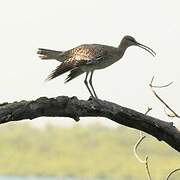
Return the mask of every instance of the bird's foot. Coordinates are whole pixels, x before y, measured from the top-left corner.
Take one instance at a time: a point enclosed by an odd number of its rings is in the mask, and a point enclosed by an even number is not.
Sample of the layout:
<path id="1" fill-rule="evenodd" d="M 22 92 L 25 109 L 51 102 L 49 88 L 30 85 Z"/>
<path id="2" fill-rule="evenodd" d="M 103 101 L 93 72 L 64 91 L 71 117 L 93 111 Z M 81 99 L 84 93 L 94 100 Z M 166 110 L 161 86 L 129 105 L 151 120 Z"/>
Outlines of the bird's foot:
<path id="1" fill-rule="evenodd" d="M 95 100 L 98 101 L 100 99 L 96 98 L 98 97 L 90 96 L 88 100 L 89 101 Z"/>
<path id="2" fill-rule="evenodd" d="M 99 105 L 101 105 L 101 100 L 96 97 L 92 96 L 90 96 L 88 100 L 89 101 L 91 101 L 97 103 Z"/>

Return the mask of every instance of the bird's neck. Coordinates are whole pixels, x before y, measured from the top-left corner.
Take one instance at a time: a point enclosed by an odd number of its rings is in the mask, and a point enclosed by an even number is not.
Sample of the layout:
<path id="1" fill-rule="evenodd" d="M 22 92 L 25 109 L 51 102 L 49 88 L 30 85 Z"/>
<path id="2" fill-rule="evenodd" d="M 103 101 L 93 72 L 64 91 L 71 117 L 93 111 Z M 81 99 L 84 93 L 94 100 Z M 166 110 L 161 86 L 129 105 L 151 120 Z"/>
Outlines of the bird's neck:
<path id="1" fill-rule="evenodd" d="M 124 55 L 125 52 L 128 47 L 128 46 L 121 42 L 119 46 L 118 45 L 118 50 L 120 58 Z"/>

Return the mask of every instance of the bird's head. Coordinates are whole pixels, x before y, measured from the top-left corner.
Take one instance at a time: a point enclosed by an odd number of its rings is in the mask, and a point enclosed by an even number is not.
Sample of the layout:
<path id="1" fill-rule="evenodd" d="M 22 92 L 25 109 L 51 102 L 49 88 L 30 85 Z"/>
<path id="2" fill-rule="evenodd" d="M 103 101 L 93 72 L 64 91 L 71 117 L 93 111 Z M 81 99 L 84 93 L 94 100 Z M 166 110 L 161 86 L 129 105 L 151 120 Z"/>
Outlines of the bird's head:
<path id="1" fill-rule="evenodd" d="M 126 37 L 125 35 L 121 42 L 120 46 L 122 46 L 126 48 L 130 47 L 131 46 L 136 46 L 140 47 L 144 49 L 154 56 L 157 54 L 150 48 L 136 41 L 135 38 L 134 38 L 131 36 L 126 35 Z"/>

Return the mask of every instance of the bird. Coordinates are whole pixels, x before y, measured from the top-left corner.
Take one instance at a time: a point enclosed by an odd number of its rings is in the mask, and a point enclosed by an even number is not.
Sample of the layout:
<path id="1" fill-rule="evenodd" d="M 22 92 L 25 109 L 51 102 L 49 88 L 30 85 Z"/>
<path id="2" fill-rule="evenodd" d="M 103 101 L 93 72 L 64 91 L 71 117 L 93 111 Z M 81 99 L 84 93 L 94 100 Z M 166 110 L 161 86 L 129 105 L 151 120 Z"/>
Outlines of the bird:
<path id="1" fill-rule="evenodd" d="M 124 54 L 128 47 L 135 46 L 137 46 L 145 50 L 151 54 L 153 56 L 157 55 L 156 54 L 151 48 L 136 41 L 134 37 L 127 35 L 122 38 L 118 47 L 108 46 L 109 45 L 95 44 L 83 44 L 66 51 L 59 51 L 47 49 L 39 48 L 37 52 L 37 53 L 41 59 L 46 60 L 50 60 L 54 59 L 62 63 L 53 70 L 52 72 L 47 78 L 46 80 L 50 80 L 55 78 L 69 71 L 71 71 L 70 72 L 65 80 L 65 84 L 66 83 L 74 79 L 84 73 L 86 73 L 85 77 L 84 82 L 92 98 L 97 99 L 99 99 L 98 98 L 97 94 L 93 86 L 92 79 L 95 70 L 103 69 L 113 64 L 122 58 Z M 90 76 L 88 81 L 88 78 L 89 74 Z"/>

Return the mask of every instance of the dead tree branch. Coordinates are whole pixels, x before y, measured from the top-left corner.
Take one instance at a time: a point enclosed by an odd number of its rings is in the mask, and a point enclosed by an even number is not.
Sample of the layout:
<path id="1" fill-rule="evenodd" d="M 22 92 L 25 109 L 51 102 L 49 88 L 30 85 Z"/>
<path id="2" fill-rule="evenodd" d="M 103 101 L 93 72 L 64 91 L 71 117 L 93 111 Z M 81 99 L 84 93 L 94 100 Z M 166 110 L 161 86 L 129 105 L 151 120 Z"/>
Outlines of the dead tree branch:
<path id="1" fill-rule="evenodd" d="M 170 180 L 169 179 L 172 175 L 173 174 L 178 171 L 180 171 L 180 168 L 178 168 L 173 170 L 167 175 L 166 180 Z"/>
<path id="2" fill-rule="evenodd" d="M 134 152 L 134 154 L 136 158 L 140 163 L 145 164 L 146 172 L 147 170 L 148 180 L 152 180 L 151 175 L 149 168 L 148 161 L 148 156 L 145 157 L 145 160 L 143 160 L 138 156 L 137 151 L 138 148 L 141 143 L 146 137 L 143 133 L 142 131 L 138 131 L 140 132 L 139 135 L 139 139 L 134 146 L 133 150 Z M 145 114 L 146 115 L 153 109 L 149 107 L 148 108 L 148 109 Z"/>
<path id="3" fill-rule="evenodd" d="M 153 76 L 149 85 L 150 85 L 151 88 L 164 88 L 170 86 L 173 82 L 173 81 L 167 84 L 163 85 L 153 85 L 154 77 L 155 76 Z"/>
<path id="4" fill-rule="evenodd" d="M 83 100 L 79 100 L 75 97 L 70 98 L 66 96 L 58 96 L 60 97 L 53 98 L 41 97 L 36 100 L 32 101 L 25 101 L 25 100 L 18 102 L 10 103 L 6 103 L 0 104 L 0 123 L 6 123 L 12 121 L 17 121 L 27 119 L 34 119 L 42 116 L 53 117 L 69 117 L 74 119 L 78 121 L 80 117 L 105 117 L 120 124 L 143 131 L 155 137 L 160 141 L 164 141 L 176 150 L 180 152 L 180 131 L 175 127 L 174 127 L 172 121 L 171 123 L 163 121 L 133 110 L 116 104 L 111 102 L 99 100 L 91 100 L 87 101 Z"/>
<path id="5" fill-rule="evenodd" d="M 148 161 L 148 156 L 145 157 L 145 160 L 143 160 L 139 157 L 137 153 L 137 149 L 140 144 L 143 140 L 144 138 L 145 140 L 146 136 L 142 134 L 142 131 L 140 131 L 140 138 L 136 144 L 135 143 L 134 150 L 134 154 L 136 158 L 140 163 L 145 164 L 146 172 L 147 170 L 148 180 L 152 180 L 151 175 L 149 168 Z"/>
<path id="6" fill-rule="evenodd" d="M 172 114 L 168 114 L 165 110 L 165 113 L 170 117 L 175 117 L 180 118 L 180 117 L 166 102 L 155 92 L 156 91 L 152 89 L 155 88 L 162 88 L 170 86 L 173 82 L 170 82 L 169 84 L 161 86 L 157 86 L 153 85 L 154 77 L 154 75 L 149 85 L 153 93 L 157 98 L 158 99 L 160 99 L 158 100 L 164 104 L 166 108 L 170 110 Z"/>

